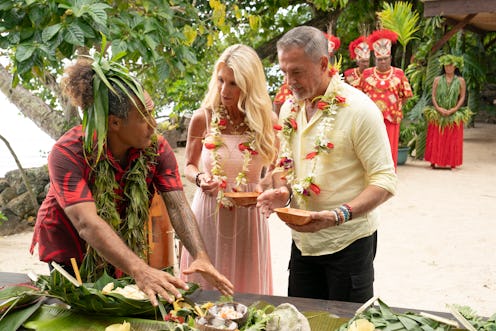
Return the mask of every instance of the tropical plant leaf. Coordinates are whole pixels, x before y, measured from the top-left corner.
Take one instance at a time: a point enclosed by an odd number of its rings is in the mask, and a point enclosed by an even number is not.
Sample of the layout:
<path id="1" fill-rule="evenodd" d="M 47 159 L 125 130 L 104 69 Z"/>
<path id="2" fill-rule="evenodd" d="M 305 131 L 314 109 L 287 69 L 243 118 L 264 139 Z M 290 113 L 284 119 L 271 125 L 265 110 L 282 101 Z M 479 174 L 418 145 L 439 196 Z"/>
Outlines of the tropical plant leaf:
<path id="1" fill-rule="evenodd" d="M 341 325 L 338 330 L 341 331 L 346 331 L 355 320 L 361 319 L 365 319 L 374 324 L 376 330 L 389 331 L 403 330 L 414 331 L 447 331 L 452 329 L 452 326 L 420 315 L 420 314 L 409 312 L 400 314 L 395 312 L 386 304 L 382 300 L 378 299 L 379 307 L 375 306 L 370 307 L 362 313 L 356 315 L 346 323 Z"/>
<path id="2" fill-rule="evenodd" d="M 43 300 L 39 300 L 33 304 L 31 304 L 25 308 L 9 312 L 9 314 L 0 318 L 0 330 L 5 331 L 15 331 L 19 329 L 39 308 L 43 304 Z"/>
<path id="3" fill-rule="evenodd" d="M 32 303 L 44 295 L 38 288 L 25 284 L 20 285 L 8 286 L 0 290 L 0 321 L 3 314 L 7 312 L 11 309 L 17 306 L 20 306 Z"/>
<path id="4" fill-rule="evenodd" d="M 159 321 L 129 317 L 99 316 L 86 314 L 70 309 L 54 306 L 43 305 L 24 325 L 25 328 L 33 329 L 39 331 L 51 331 L 55 330 L 74 331 L 84 330 L 89 331 L 104 331 L 107 326 L 114 324 L 120 324 L 124 322 L 130 323 L 132 330 L 147 331 L 163 330 L 168 331 L 184 331 L 195 330 L 186 325 L 171 322 Z"/>
<path id="5" fill-rule="evenodd" d="M 349 320 L 349 318 L 341 318 L 330 314 L 326 312 L 318 311 L 311 311 L 307 312 L 303 312 L 309 323 L 312 331 L 333 331 L 338 329 L 338 328 Z"/>
<path id="6" fill-rule="evenodd" d="M 95 283 L 85 283 L 78 287 L 75 286 L 59 273 L 55 269 L 49 276 L 43 275 L 39 276 L 37 284 L 42 290 L 46 291 L 47 295 L 57 298 L 71 306 L 75 310 L 100 315 L 102 314 L 112 316 L 145 316 L 159 318 L 159 313 L 149 300 L 136 300 L 127 298 L 119 294 L 114 293 L 104 294 L 101 291 L 105 285 L 111 282 L 120 287 L 133 284 L 133 280 L 129 277 L 115 279 L 106 274 L 102 275 Z M 191 294 L 199 288 L 199 284 L 189 283 L 189 291 L 180 291 L 184 298 Z M 167 311 L 173 309 L 172 305 L 164 299 L 160 299 Z"/>
<path id="7" fill-rule="evenodd" d="M 392 4 L 384 3 L 384 8 L 378 15 L 384 28 L 392 30 L 398 34 L 398 41 L 404 48 L 412 40 L 416 38 L 415 33 L 419 28 L 418 24 L 419 18 L 419 14 L 412 11 L 412 4 L 407 2 L 399 1 Z"/>

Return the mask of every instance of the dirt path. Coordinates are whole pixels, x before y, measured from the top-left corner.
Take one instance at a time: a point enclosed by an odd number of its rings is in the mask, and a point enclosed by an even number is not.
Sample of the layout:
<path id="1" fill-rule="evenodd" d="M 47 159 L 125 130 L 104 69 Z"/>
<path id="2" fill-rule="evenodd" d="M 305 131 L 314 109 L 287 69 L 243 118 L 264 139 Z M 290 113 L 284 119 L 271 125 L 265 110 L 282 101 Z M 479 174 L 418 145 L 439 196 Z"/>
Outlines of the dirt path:
<path id="1" fill-rule="evenodd" d="M 388 305 L 418 309 L 446 311 L 445 305 L 454 303 L 470 306 L 482 315 L 488 316 L 496 312 L 496 228 L 492 223 L 496 217 L 496 125 L 476 123 L 476 128 L 465 129 L 464 164 L 459 170 L 432 170 L 427 162 L 408 160 L 407 164 L 398 168 L 399 183 L 397 195 L 381 206 L 382 220 L 379 231 L 379 245 L 376 260 L 376 292 Z M 33 270 L 39 273 L 47 273 L 47 266 L 28 254 L 31 232 L 0 238 L 0 271 L 23 272 Z M 270 217 L 275 294 L 286 296 L 287 278 L 286 270 L 290 241 L 289 229 L 275 217 Z M 184 148 L 176 150 L 179 163 L 183 164 Z M 194 185 L 184 182 L 187 195 L 191 197 Z"/>

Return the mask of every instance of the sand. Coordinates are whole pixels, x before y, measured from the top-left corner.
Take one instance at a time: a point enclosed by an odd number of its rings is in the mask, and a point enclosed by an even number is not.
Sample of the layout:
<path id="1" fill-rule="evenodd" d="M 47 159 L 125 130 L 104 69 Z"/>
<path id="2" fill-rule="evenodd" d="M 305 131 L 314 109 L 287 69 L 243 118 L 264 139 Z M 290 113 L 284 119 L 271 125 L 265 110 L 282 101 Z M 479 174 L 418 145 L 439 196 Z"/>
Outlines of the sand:
<path id="1" fill-rule="evenodd" d="M 390 306 L 424 310 L 447 311 L 446 304 L 457 304 L 469 306 L 485 317 L 496 313 L 496 228 L 492 225 L 496 215 L 496 124 L 476 123 L 475 128 L 465 129 L 463 166 L 454 170 L 432 170 L 427 162 L 409 159 L 405 165 L 398 167 L 399 184 L 396 196 L 381 206 L 381 223 L 378 234 L 379 242 L 375 265 L 375 293 Z M 28 253 L 32 232 L 0 237 L 0 271 L 21 272 L 35 271 L 40 274 L 45 274 L 49 271 L 46 265 Z M 270 221 L 275 295 L 285 296 L 287 292 L 287 267 L 290 243 L 290 230 L 276 217 L 270 217 Z M 176 153 L 181 168 L 184 161 L 184 148 L 177 148 Z M 185 182 L 185 189 L 189 199 L 194 189 L 193 184 Z"/>

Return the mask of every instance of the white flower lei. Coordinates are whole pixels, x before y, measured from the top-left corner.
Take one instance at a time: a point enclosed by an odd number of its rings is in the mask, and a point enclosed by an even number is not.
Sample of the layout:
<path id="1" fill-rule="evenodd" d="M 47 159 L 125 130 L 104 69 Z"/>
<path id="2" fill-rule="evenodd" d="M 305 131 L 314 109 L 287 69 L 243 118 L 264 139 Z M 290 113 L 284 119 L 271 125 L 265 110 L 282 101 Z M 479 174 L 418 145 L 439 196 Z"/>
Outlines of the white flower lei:
<path id="1" fill-rule="evenodd" d="M 333 143 L 327 138 L 327 134 L 332 130 L 336 115 L 345 102 L 345 98 L 339 95 L 341 91 L 342 81 L 340 74 L 336 73 L 331 78 L 328 94 L 314 98 L 311 102 L 317 102 L 317 107 L 324 113 L 317 129 L 318 134 L 315 138 L 312 151 L 306 154 L 305 160 L 310 160 L 311 164 L 311 171 L 306 177 L 302 178 L 296 177 L 294 169 L 294 160 L 291 145 L 291 140 L 297 128 L 296 118 L 304 103 L 303 101 L 298 101 L 292 94 L 287 101 L 292 103 L 292 108 L 288 116 L 282 120 L 283 125 L 279 132 L 280 146 L 279 158 L 277 163 L 279 169 L 285 173 L 284 177 L 291 188 L 299 206 L 304 209 L 306 205 L 306 199 L 313 193 L 318 195 L 320 192 L 320 188 L 315 182 L 315 172 L 318 156 L 323 153 L 329 153 L 334 147 Z"/>
<path id="2" fill-rule="evenodd" d="M 210 126 L 210 131 L 211 135 L 210 139 L 206 139 L 204 142 L 206 148 L 211 150 L 213 158 L 211 173 L 214 179 L 220 182 L 217 197 L 218 204 L 222 207 L 233 207 L 233 204 L 231 200 L 225 197 L 224 193 L 227 186 L 227 177 L 221 165 L 221 158 L 217 151 L 224 143 L 221 136 L 221 130 L 225 129 L 227 125 L 227 119 L 225 111 L 222 105 L 218 109 L 213 111 Z M 249 128 L 246 132 L 248 140 L 238 145 L 238 148 L 243 155 L 243 163 L 241 171 L 237 175 L 235 179 L 235 186 L 233 190 L 237 191 L 241 191 L 243 186 L 247 186 L 247 172 L 253 155 L 258 154 L 255 150 L 255 135 Z M 244 124 L 248 127 L 247 123 Z"/>

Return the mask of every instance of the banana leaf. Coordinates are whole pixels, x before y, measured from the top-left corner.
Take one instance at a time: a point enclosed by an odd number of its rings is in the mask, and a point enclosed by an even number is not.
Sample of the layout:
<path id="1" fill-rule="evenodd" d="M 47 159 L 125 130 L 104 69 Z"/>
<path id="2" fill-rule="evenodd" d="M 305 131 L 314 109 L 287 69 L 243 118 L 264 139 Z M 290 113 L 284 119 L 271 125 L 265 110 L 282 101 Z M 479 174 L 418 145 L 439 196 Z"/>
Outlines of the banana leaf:
<path id="1" fill-rule="evenodd" d="M 38 288 L 25 284 L 21 284 L 17 285 L 9 286 L 5 287 L 0 290 L 0 321 L 2 318 L 2 316 L 9 312 L 9 310 L 13 309 L 17 307 L 21 307 L 29 305 L 38 300 L 44 295 Z"/>
<path id="2" fill-rule="evenodd" d="M 349 318 L 341 318 L 326 312 L 319 311 L 311 312 L 303 312 L 309 323 L 312 331 L 333 331 L 338 329 L 342 325 L 348 322 Z"/>
<path id="3" fill-rule="evenodd" d="M 456 329 L 452 326 L 423 316 L 419 314 L 410 312 L 402 313 L 396 313 L 387 305 L 378 298 L 379 307 L 373 306 L 370 307 L 362 313 L 356 315 L 346 323 L 345 323 L 336 330 L 341 331 L 346 331 L 355 320 L 361 319 L 365 319 L 374 324 L 376 330 L 391 331 L 401 330 L 404 331 L 446 331 Z"/>
<path id="4" fill-rule="evenodd" d="M 192 331 L 197 330 L 185 324 L 181 324 L 137 318 L 94 315 L 79 312 L 69 309 L 63 307 L 43 305 L 23 326 L 24 328 L 39 331 L 51 331 L 55 330 L 60 331 L 104 331 L 107 326 L 114 324 L 120 324 L 124 322 L 130 323 L 132 331 L 154 331 L 158 330 L 171 331 Z"/>
<path id="5" fill-rule="evenodd" d="M 43 300 L 38 300 L 33 304 L 22 309 L 12 310 L 6 315 L 2 316 L 0 320 L 0 330 L 5 331 L 15 331 L 19 329 L 23 324 L 27 320 L 34 314 L 43 303 Z"/>
<path id="6" fill-rule="evenodd" d="M 64 277 L 57 270 L 53 270 L 49 276 L 39 276 L 36 286 L 45 291 L 47 296 L 55 297 L 71 306 L 75 310 L 95 314 L 113 316 L 140 316 L 153 317 L 158 320 L 160 315 L 157 308 L 153 306 L 149 300 L 137 300 L 128 298 L 116 293 L 102 294 L 103 287 L 109 283 L 114 283 L 114 287 L 123 287 L 134 283 L 133 279 L 129 277 L 115 279 L 107 274 L 102 275 L 95 283 L 83 283 L 81 286 L 77 287 Z M 187 297 L 198 289 L 200 285 L 193 283 L 189 283 L 189 291 L 180 291 L 183 297 Z M 160 298 L 167 312 L 173 309 L 172 305 L 165 300 Z"/>

